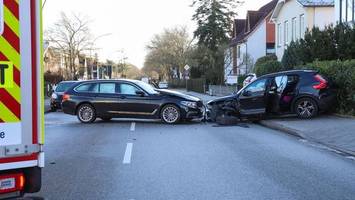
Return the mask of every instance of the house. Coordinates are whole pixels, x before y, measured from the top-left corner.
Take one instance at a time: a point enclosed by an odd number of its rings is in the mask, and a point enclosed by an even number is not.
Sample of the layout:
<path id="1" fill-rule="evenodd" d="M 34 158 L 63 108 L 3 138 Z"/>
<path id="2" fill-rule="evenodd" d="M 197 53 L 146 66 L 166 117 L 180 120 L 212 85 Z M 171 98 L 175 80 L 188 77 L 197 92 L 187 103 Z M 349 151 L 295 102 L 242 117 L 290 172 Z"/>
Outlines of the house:
<path id="1" fill-rule="evenodd" d="M 233 29 L 233 37 L 230 44 L 230 51 L 232 55 L 231 65 L 233 66 L 233 71 L 235 75 L 243 75 L 251 72 L 255 63 L 258 58 L 271 54 L 275 53 L 275 26 L 270 20 L 272 12 L 278 2 L 277 0 L 274 0 L 263 6 L 259 10 L 253 11 L 248 11 L 245 19 L 235 19 Z"/>
<path id="2" fill-rule="evenodd" d="M 334 1 L 335 7 L 335 18 L 337 22 L 355 22 L 355 4 L 354 0 L 336 0 Z"/>
<path id="3" fill-rule="evenodd" d="M 279 0 L 272 14 L 271 18 L 272 22 L 276 25 L 276 54 L 279 60 L 281 60 L 283 56 L 285 50 L 290 43 L 290 42 L 304 37 L 306 31 L 310 30 L 314 27 L 324 28 L 325 26 L 336 23 L 335 22 L 334 0 Z"/>
<path id="4" fill-rule="evenodd" d="M 45 73 L 48 72 L 56 74 L 64 77 L 65 79 L 67 74 L 65 71 L 66 71 L 65 63 L 66 65 L 67 61 L 65 57 L 61 52 L 62 51 L 58 49 L 53 47 L 47 46 L 44 51 L 44 71 Z"/>

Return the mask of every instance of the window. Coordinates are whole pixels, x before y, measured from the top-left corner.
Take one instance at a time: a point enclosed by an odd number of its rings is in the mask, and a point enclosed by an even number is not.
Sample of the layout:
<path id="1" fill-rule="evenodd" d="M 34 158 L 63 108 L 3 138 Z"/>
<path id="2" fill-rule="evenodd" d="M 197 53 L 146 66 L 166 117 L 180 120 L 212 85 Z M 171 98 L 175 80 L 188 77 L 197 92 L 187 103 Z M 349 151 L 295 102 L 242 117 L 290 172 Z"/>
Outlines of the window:
<path id="1" fill-rule="evenodd" d="M 64 92 L 70 88 L 72 85 L 73 87 L 74 82 L 61 82 L 63 83 L 59 83 L 55 90 L 57 92 Z"/>
<path id="2" fill-rule="evenodd" d="M 245 90 L 245 91 L 253 93 L 252 94 L 252 95 L 256 93 L 264 93 L 266 86 L 266 80 L 268 79 L 260 79 L 262 80 L 258 80 L 250 84 Z"/>
<path id="3" fill-rule="evenodd" d="M 292 41 L 296 41 L 297 39 L 297 20 L 298 19 L 294 18 L 292 20 Z"/>
<path id="4" fill-rule="evenodd" d="M 2 35 L 4 27 L 4 22 L 3 7 L 3 0 L 0 0 L 0 35 Z"/>
<path id="5" fill-rule="evenodd" d="M 288 45 L 289 41 L 289 25 L 288 21 L 285 21 L 284 24 L 284 44 L 285 46 Z"/>
<path id="6" fill-rule="evenodd" d="M 100 93 L 108 94 L 112 94 L 116 93 L 116 84 L 114 83 L 101 83 L 100 86 Z"/>
<path id="7" fill-rule="evenodd" d="M 340 18 L 341 22 L 347 22 L 354 21 L 354 1 L 352 0 L 340 0 Z"/>
<path id="8" fill-rule="evenodd" d="M 275 78 L 275 84 L 276 82 L 277 91 L 278 93 L 282 93 L 285 88 L 287 84 L 288 78 L 287 76 L 278 76 L 276 77 Z"/>
<path id="9" fill-rule="evenodd" d="M 120 94 L 129 95 L 136 95 L 136 91 L 141 91 L 138 88 L 130 84 L 125 83 L 121 83 L 120 86 L 119 94 L 120 92 Z"/>
<path id="10" fill-rule="evenodd" d="M 240 53 L 240 46 L 238 46 L 237 49 L 237 58 L 241 58 L 240 55 L 241 51 Z"/>
<path id="11" fill-rule="evenodd" d="M 281 23 L 277 24 L 277 43 L 278 47 L 281 47 L 282 42 L 281 39 L 281 24 L 279 24 Z"/>
<path id="12" fill-rule="evenodd" d="M 80 85 L 74 89 L 77 92 L 90 93 L 94 93 L 96 92 L 97 94 L 98 90 L 98 84 L 94 83 L 87 83 L 89 84 L 84 84 Z"/>
<path id="13" fill-rule="evenodd" d="M 305 32 L 305 21 L 304 14 L 303 14 L 301 15 L 300 16 L 300 38 L 304 38 Z"/>

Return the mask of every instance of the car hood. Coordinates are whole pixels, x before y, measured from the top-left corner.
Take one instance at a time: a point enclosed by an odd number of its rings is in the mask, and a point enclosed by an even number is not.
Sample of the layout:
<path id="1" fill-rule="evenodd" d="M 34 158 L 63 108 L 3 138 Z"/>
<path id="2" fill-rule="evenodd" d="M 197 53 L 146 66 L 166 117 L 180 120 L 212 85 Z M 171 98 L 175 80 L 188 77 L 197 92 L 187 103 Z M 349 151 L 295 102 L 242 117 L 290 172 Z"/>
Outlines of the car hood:
<path id="1" fill-rule="evenodd" d="M 227 96 L 226 96 L 215 99 L 208 102 L 207 104 L 212 104 L 225 101 L 228 100 L 237 98 L 237 95 L 236 94 L 232 94 Z"/>
<path id="2" fill-rule="evenodd" d="M 190 95 L 184 94 L 180 92 L 164 89 L 157 89 L 158 92 L 160 92 L 160 94 L 172 96 L 177 97 L 179 97 L 189 101 L 193 101 L 197 102 L 198 101 L 202 101 L 198 98 Z"/>

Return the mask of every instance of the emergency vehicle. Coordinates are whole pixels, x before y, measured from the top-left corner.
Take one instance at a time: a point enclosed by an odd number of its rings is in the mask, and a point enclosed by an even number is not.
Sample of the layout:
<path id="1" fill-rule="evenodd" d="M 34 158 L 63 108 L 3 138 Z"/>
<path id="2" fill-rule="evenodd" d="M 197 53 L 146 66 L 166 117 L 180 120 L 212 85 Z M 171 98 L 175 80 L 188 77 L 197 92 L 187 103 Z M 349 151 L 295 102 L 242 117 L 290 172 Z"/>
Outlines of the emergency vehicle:
<path id="1" fill-rule="evenodd" d="M 42 43 L 41 0 L 0 0 L 0 199 L 22 196 L 23 194 L 38 192 L 41 187 L 41 170 L 44 166 L 44 154 L 43 150 L 44 136 L 44 102 L 42 58 Z"/>

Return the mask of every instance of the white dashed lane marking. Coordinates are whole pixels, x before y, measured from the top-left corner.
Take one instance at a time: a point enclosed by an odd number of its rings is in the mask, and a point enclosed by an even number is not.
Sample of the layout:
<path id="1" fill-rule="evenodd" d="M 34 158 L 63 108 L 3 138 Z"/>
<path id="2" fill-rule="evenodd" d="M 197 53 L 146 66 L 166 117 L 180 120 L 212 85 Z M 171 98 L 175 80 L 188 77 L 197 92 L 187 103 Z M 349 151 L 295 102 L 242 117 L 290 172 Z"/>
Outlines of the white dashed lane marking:
<path id="1" fill-rule="evenodd" d="M 126 149 L 123 160 L 123 164 L 129 164 L 131 163 L 132 151 L 133 147 L 133 143 L 127 143 Z"/>
<path id="2" fill-rule="evenodd" d="M 135 129 L 136 123 L 134 122 L 131 123 L 130 131 L 133 131 L 131 132 L 135 131 Z"/>

